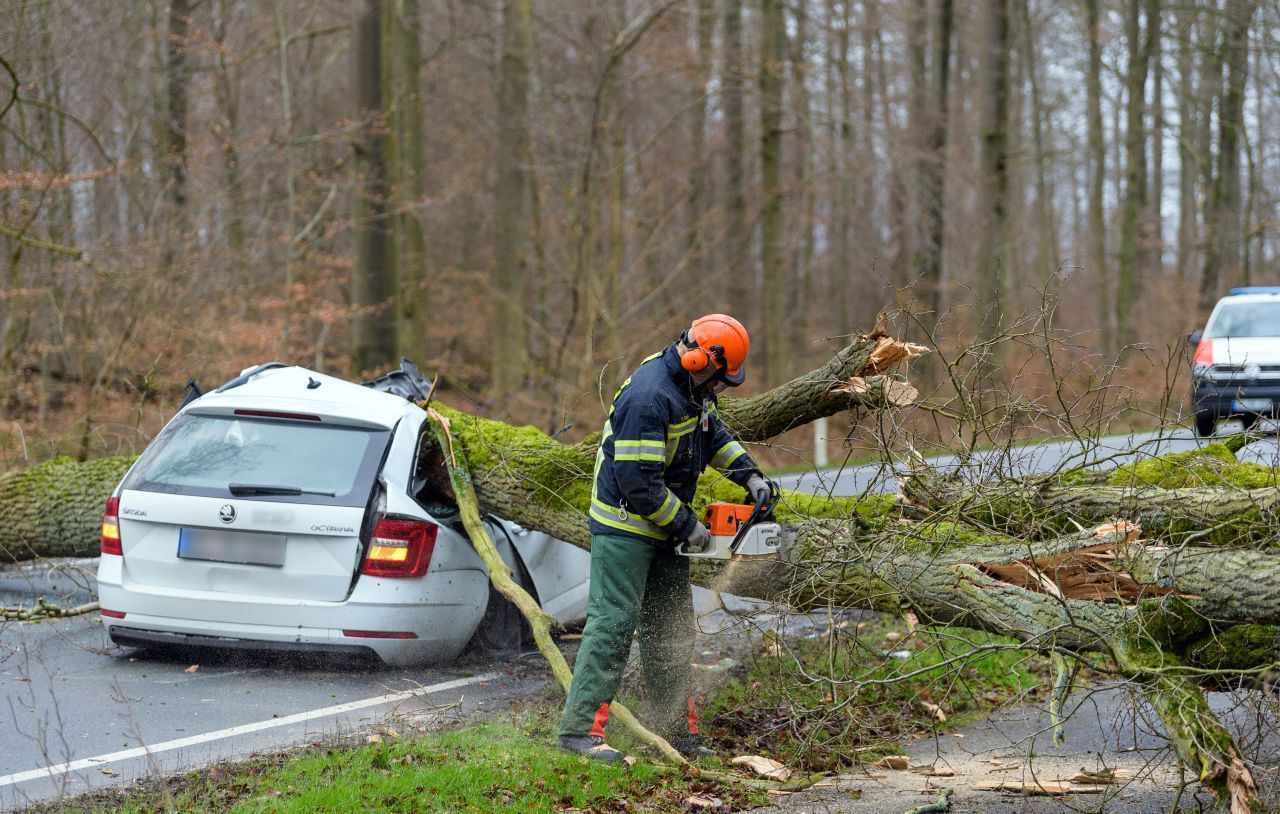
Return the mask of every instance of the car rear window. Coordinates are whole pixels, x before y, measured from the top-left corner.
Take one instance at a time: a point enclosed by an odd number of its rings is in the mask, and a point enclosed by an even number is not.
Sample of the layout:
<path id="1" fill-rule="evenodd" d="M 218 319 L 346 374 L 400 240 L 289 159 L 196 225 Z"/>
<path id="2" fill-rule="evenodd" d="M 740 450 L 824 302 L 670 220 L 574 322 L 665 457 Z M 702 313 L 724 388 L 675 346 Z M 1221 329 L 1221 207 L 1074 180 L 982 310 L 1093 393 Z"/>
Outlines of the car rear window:
<path id="1" fill-rule="evenodd" d="M 247 484 L 298 488 L 304 494 L 235 494 L 236 499 L 364 507 L 390 439 L 391 431 L 295 421 L 186 413 L 174 419 L 147 449 L 126 480 L 123 488 L 149 491 L 232 498 L 230 484 Z"/>
<path id="2" fill-rule="evenodd" d="M 1280 337 L 1280 301 L 1275 302 L 1252 302 L 1224 303 L 1207 327 L 1205 335 L 1210 338 L 1233 337 Z"/>

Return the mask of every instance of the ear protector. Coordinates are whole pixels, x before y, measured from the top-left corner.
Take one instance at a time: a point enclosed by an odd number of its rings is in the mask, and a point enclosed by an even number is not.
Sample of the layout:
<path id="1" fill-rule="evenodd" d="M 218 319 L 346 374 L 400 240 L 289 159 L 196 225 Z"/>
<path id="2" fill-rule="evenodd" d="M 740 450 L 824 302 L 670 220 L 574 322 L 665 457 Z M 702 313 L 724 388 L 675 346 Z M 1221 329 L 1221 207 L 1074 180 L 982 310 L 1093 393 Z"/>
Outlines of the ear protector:
<path id="1" fill-rule="evenodd" d="M 687 348 L 681 354 L 680 359 L 682 368 L 688 372 L 695 373 L 712 366 L 722 369 L 726 364 L 725 360 L 724 349 L 722 345 L 714 345 L 707 349 L 700 347 L 695 339 L 691 336 L 690 331 L 686 329 L 681 338 L 681 342 Z"/>

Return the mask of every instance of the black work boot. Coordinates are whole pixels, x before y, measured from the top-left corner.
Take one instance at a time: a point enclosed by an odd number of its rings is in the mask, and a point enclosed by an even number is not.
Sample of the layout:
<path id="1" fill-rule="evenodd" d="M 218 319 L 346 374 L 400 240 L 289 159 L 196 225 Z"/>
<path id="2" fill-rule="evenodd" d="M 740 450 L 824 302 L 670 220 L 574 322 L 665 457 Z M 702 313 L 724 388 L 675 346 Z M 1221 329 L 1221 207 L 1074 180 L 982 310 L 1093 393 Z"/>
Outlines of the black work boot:
<path id="1" fill-rule="evenodd" d="M 624 757 L 623 753 L 606 744 L 604 738 L 599 736 L 582 736 L 560 735 L 559 740 L 559 747 L 566 751 L 600 761 L 611 763 L 622 761 Z"/>
<path id="2" fill-rule="evenodd" d="M 684 735 L 670 740 L 671 745 L 685 757 L 696 759 L 715 757 L 717 753 L 704 746 L 699 735 Z"/>

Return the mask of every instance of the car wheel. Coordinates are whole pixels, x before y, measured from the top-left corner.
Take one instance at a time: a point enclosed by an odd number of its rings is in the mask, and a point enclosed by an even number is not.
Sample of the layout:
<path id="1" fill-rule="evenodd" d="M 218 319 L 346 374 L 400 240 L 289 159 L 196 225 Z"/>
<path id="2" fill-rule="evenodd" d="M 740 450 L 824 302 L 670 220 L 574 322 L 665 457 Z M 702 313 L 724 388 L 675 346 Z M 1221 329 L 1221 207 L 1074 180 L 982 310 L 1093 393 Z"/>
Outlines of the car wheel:
<path id="1" fill-rule="evenodd" d="M 1213 435 L 1216 428 L 1217 417 L 1214 413 L 1205 411 L 1200 411 L 1195 413 L 1195 426 L 1196 434 L 1200 437 L 1208 437 Z"/>
<path id="2" fill-rule="evenodd" d="M 481 656 L 494 656 L 513 653 L 521 649 L 522 644 L 532 638 L 532 631 L 527 621 L 516 606 L 504 597 L 490 583 L 488 602 L 483 616 L 468 646 L 469 650 Z M 513 578 L 527 591 L 532 591 L 531 582 L 521 564 Z"/>

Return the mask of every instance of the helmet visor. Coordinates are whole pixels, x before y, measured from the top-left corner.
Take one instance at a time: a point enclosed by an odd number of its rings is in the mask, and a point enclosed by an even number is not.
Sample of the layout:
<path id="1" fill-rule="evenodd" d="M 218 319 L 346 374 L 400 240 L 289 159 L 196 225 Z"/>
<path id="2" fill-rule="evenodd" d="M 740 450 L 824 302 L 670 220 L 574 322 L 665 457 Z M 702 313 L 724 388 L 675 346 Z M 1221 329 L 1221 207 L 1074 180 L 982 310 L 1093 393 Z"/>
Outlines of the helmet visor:
<path id="1" fill-rule="evenodd" d="M 716 378 L 723 381 L 730 386 L 736 387 L 742 384 L 745 380 L 745 366 L 740 366 L 736 372 L 730 373 L 727 368 L 722 368 Z"/>

